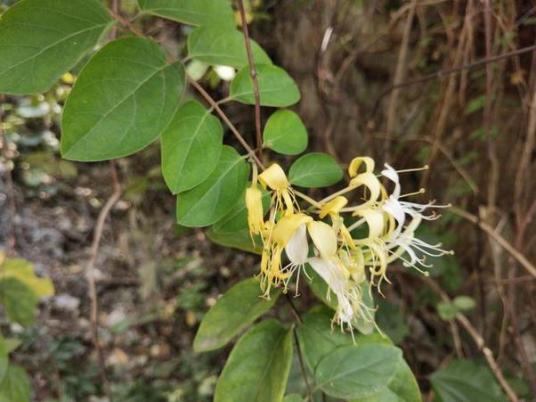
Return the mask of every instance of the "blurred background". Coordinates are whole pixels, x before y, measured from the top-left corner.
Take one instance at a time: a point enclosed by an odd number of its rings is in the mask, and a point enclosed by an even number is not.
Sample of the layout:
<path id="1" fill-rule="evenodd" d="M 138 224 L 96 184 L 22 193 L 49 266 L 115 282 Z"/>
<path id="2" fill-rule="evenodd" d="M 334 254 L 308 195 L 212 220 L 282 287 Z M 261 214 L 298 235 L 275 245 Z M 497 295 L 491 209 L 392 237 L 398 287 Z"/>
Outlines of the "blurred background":
<path id="1" fill-rule="evenodd" d="M 405 189 L 427 188 L 419 201 L 432 199 L 455 206 L 422 233 L 422 237 L 454 249 L 455 255 L 435 261 L 429 279 L 400 266 L 392 266 L 389 277 L 393 285 L 383 287 L 377 317 L 380 326 L 401 347 L 420 384 L 426 401 L 438 400 L 431 387 L 430 376 L 456 359 L 467 359 L 474 368 L 472 382 L 495 381 L 475 339 L 479 338 L 491 349 L 503 373 L 520 398 L 529 401 L 536 395 L 536 96 L 536 6 L 529 0 L 251 0 L 247 5 L 252 37 L 297 81 L 303 97 L 296 109 L 309 129 L 311 150 L 329 152 L 344 166 L 354 155 L 368 155 L 401 169 L 429 165 L 429 170 L 404 175 Z M 201 230 L 187 230 L 174 224 L 174 199 L 166 189 L 160 173 L 159 145 L 155 143 L 140 153 L 117 162 L 122 193 L 105 226 L 96 264 L 101 333 L 107 378 L 117 401 L 210 402 L 217 376 L 230 349 L 195 356 L 190 345 L 202 315 L 235 280 L 256 274 L 258 257 L 212 244 Z M 39 275 L 51 277 L 57 294 L 42 304 L 38 322 L 27 329 L 0 321 L 3 332 L 14 333 L 24 340 L 13 359 L 30 372 L 36 401 L 103 401 L 104 392 L 90 330 L 88 289 L 84 274 L 97 216 L 113 190 L 108 163 L 82 164 L 61 160 L 58 150 L 59 124 L 63 103 L 77 75 L 76 69 L 46 94 L 32 97 L 0 96 L 0 249 L 33 262 Z M 184 54 L 186 28 L 157 18 L 143 17 L 132 22 L 177 57 Z M 193 62 L 189 66 L 190 73 L 219 100 L 228 93 L 227 76 Z M 254 140 L 253 108 L 234 104 L 224 109 L 248 139 Z M 304 310 L 316 302 L 306 287 L 295 304 Z M 462 311 L 477 332 L 478 338 L 452 317 Z M 134 1 L 123 1 L 121 15 L 128 19 L 136 14 Z M 297 370 L 289 386 L 298 392 L 302 387 Z M 289 314 L 283 302 L 273 313 L 283 318 Z M 15 2 L 3 0 L 2 9 Z M 464 301 L 453 305 L 446 298 Z M 272 112 L 263 108 L 264 119 Z"/>

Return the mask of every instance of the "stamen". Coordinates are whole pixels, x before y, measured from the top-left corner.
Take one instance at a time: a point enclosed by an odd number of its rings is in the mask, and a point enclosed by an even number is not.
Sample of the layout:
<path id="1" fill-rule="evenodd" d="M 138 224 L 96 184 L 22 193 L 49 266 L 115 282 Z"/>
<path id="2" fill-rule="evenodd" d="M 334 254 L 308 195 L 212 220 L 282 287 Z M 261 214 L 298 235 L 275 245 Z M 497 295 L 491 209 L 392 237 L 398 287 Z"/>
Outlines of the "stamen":
<path id="1" fill-rule="evenodd" d="M 427 191 L 423 188 L 422 188 L 417 191 L 410 193 L 408 193 L 401 195 L 397 198 L 400 198 L 398 199 L 411 196 L 416 195 L 424 194 Z"/>
<path id="2" fill-rule="evenodd" d="M 396 170 L 397 173 L 405 173 L 419 171 L 427 170 L 429 169 L 429 165 L 424 165 L 424 166 L 417 168 L 410 168 L 406 169 Z"/>

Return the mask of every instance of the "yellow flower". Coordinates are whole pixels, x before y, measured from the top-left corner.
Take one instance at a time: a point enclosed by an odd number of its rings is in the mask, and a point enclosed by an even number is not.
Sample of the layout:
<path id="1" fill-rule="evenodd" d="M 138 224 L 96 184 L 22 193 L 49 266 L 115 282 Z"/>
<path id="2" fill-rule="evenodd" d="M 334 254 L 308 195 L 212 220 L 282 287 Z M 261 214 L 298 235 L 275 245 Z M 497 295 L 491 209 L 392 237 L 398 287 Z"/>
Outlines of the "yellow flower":
<path id="1" fill-rule="evenodd" d="M 365 165 L 365 173 L 373 173 L 375 167 L 375 163 L 373 159 L 369 157 L 355 157 L 351 162 L 348 168 L 348 172 L 351 178 L 352 178 L 358 175 L 359 170 L 362 165 Z"/>
<path id="2" fill-rule="evenodd" d="M 275 208 L 277 211 L 282 210 L 286 213 L 293 214 L 295 209 L 294 203 L 295 204 L 294 196 L 291 188 L 283 169 L 278 164 L 274 163 L 272 165 L 259 175 L 259 180 L 264 187 L 270 189 L 275 192 Z M 283 204 L 285 208 L 282 208 Z"/>
<path id="3" fill-rule="evenodd" d="M 265 244 L 262 255 L 261 266 L 261 285 L 265 293 L 265 296 L 269 296 L 270 289 L 272 285 L 278 286 L 282 284 L 286 287 L 291 276 L 294 271 L 291 269 L 283 269 L 281 264 L 283 250 L 289 245 L 295 234 L 299 231 L 300 227 L 312 221 L 312 218 L 301 213 L 284 216 L 276 223 L 265 240 Z M 291 253 L 296 250 L 292 249 Z"/>
<path id="4" fill-rule="evenodd" d="M 333 216 L 339 215 L 342 208 L 346 206 L 348 202 L 347 198 L 343 196 L 338 196 L 325 204 L 320 208 L 319 216 L 321 219 L 328 215 Z"/>
<path id="5" fill-rule="evenodd" d="M 252 183 L 250 187 L 246 189 L 245 202 L 247 210 L 248 218 L 248 225 L 250 234 L 253 238 L 254 235 L 262 234 L 265 227 L 264 220 L 264 214 L 262 202 L 262 193 L 260 189 L 258 189 L 256 183 Z"/>
<path id="6" fill-rule="evenodd" d="M 322 258 L 331 258 L 336 256 L 337 252 L 337 235 L 333 228 L 329 225 L 323 222 L 317 221 L 313 221 L 308 223 L 308 231 L 311 238 L 315 246 L 319 252 Z"/>

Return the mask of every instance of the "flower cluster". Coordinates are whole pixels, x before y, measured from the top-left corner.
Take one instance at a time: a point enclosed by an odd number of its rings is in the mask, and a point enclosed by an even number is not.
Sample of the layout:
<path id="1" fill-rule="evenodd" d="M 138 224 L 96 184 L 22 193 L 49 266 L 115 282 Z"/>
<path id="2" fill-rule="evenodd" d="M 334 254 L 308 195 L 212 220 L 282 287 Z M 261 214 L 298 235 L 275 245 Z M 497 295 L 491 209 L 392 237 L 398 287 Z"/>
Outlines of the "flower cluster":
<path id="1" fill-rule="evenodd" d="M 363 290 L 366 283 L 379 289 L 383 280 L 387 281 L 387 265 L 398 259 L 406 266 L 415 268 L 422 272 L 429 267 L 425 260 L 426 256 L 438 257 L 452 252 L 441 248 L 441 244 L 430 244 L 416 237 L 415 233 L 422 220 L 434 220 L 440 216 L 434 212 L 426 213 L 430 209 L 447 207 L 432 203 L 422 204 L 405 201 L 405 197 L 424 192 L 401 194 L 399 173 L 425 169 L 397 170 L 386 164 L 379 176 L 374 173 L 375 161 L 368 157 L 355 157 L 348 167 L 349 182 L 345 188 L 319 201 L 313 200 L 296 192 L 291 186 L 282 168 L 277 164 L 273 164 L 259 175 L 254 168 L 252 183 L 246 192 L 249 230 L 252 237 L 259 237 L 262 241 L 261 286 L 267 298 L 272 286 L 283 287 L 286 292 L 290 280 L 296 275 L 298 283 L 301 271 L 308 276 L 306 269 L 309 265 L 328 285 L 328 291 L 336 297 L 337 307 L 334 319 L 341 327 L 347 326 L 351 329 L 356 320 L 372 320 L 373 314 L 363 302 Z M 270 192 L 271 200 L 269 212 L 263 211 L 261 187 Z M 305 210 L 301 210 L 296 198 L 301 197 L 311 205 Z M 382 178 L 389 186 L 382 185 Z M 392 188 L 389 194 L 387 187 Z"/>

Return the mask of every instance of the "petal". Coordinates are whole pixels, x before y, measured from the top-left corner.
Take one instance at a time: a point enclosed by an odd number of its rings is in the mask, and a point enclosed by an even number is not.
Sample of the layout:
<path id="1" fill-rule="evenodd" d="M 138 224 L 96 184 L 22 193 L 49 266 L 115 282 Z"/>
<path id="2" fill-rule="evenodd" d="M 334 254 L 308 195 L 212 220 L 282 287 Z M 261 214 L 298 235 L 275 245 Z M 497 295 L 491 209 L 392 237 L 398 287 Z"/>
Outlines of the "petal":
<path id="1" fill-rule="evenodd" d="M 337 235 L 334 230 L 331 226 L 323 222 L 317 221 L 313 221 L 308 223 L 308 230 L 313 242 L 320 253 L 321 256 L 327 258 L 335 256 L 337 251 Z"/>
<path id="2" fill-rule="evenodd" d="M 308 222 L 312 221 L 312 218 L 302 213 L 298 213 L 284 216 L 277 222 L 273 230 L 272 235 L 272 240 L 277 244 L 283 247 L 287 245 L 291 238 L 300 226 Z"/>
<path id="3" fill-rule="evenodd" d="M 381 173 L 382 175 L 392 181 L 395 185 L 395 187 L 391 196 L 397 199 L 400 197 L 401 187 L 400 185 L 399 176 L 396 170 L 392 167 L 386 163 L 385 164 L 386 169 L 382 170 Z"/>
<path id="4" fill-rule="evenodd" d="M 381 237 L 384 231 L 385 224 L 385 220 L 383 214 L 381 210 L 369 208 L 359 209 L 355 212 L 355 215 L 363 217 L 366 221 L 369 229 L 369 234 L 368 238 L 372 239 Z"/>
<path id="5" fill-rule="evenodd" d="M 343 272 L 339 268 L 333 259 L 329 259 L 317 257 L 313 257 L 308 260 L 308 262 L 316 273 L 324 280 L 330 289 L 332 291 L 336 294 L 340 293 L 342 294 L 345 288 L 346 283 L 347 279 L 345 277 Z"/>
<path id="6" fill-rule="evenodd" d="M 272 165 L 259 175 L 259 180 L 263 186 L 268 187 L 273 190 L 280 191 L 285 190 L 289 187 L 289 183 L 285 174 L 283 170 L 279 165 L 274 163 Z"/>
<path id="7" fill-rule="evenodd" d="M 324 218 L 327 214 L 333 215 L 331 214 L 335 215 L 339 214 L 340 210 L 348 203 L 348 199 L 346 197 L 342 196 L 337 196 L 337 197 L 323 205 L 321 208 L 319 215 L 320 218 Z"/>
<path id="8" fill-rule="evenodd" d="M 290 261 L 294 264 L 298 265 L 302 265 L 306 263 L 308 256 L 309 249 L 308 245 L 306 232 L 306 228 L 305 224 L 301 224 L 298 228 L 294 233 L 287 244 L 285 248 L 286 254 Z"/>
<path id="9" fill-rule="evenodd" d="M 364 186 L 368 188 L 370 192 L 369 199 L 366 204 L 374 202 L 379 198 L 381 191 L 382 186 L 380 182 L 376 176 L 372 173 L 362 173 L 353 178 L 350 182 L 350 186 L 357 188 L 357 187 Z"/>
<path id="10" fill-rule="evenodd" d="M 351 162 L 348 168 L 348 172 L 350 176 L 351 177 L 355 177 L 358 173 L 359 169 L 363 163 L 364 165 L 365 163 L 365 172 L 370 173 L 374 172 L 375 163 L 373 159 L 369 157 L 355 157 Z"/>

